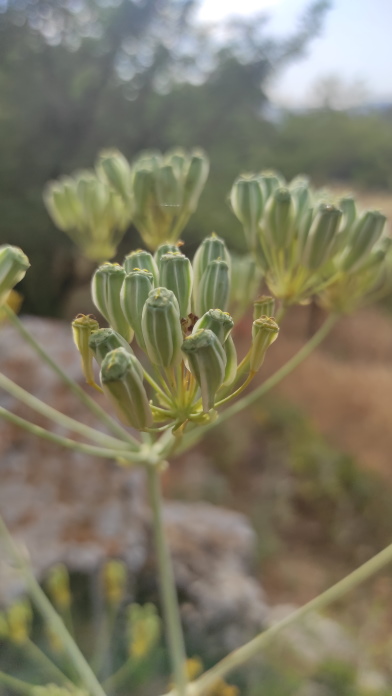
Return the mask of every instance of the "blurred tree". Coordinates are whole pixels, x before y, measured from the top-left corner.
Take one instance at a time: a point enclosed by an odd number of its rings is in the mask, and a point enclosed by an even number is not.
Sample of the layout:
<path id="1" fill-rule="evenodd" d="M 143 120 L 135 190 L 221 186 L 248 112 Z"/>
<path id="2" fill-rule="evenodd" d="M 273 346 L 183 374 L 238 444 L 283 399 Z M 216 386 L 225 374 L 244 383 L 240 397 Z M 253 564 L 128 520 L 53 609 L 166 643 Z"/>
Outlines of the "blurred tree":
<path id="1" fill-rule="evenodd" d="M 250 169 L 259 167 L 273 127 L 260 118 L 265 100 L 263 85 L 271 72 L 302 53 L 308 42 L 319 30 L 328 4 L 327 0 L 314 1 L 291 37 L 277 41 L 266 36 L 266 19 L 259 15 L 247 20 L 226 23 L 220 39 L 210 28 L 195 24 L 193 18 L 198 0 L 0 0 L 0 141 L 3 147 L 0 162 L 0 244 L 6 241 L 21 245 L 33 261 L 33 268 L 26 278 L 26 310 L 46 314 L 58 312 L 58 297 L 67 289 L 73 261 L 68 241 L 53 229 L 41 202 L 42 188 L 47 180 L 78 167 L 91 166 L 99 147 L 118 146 L 130 158 L 142 148 L 202 145 L 211 155 L 213 185 L 209 187 L 199 214 L 190 226 L 204 234 L 215 226 L 235 225 L 225 208 L 225 195 L 238 171 L 238 163 Z"/>

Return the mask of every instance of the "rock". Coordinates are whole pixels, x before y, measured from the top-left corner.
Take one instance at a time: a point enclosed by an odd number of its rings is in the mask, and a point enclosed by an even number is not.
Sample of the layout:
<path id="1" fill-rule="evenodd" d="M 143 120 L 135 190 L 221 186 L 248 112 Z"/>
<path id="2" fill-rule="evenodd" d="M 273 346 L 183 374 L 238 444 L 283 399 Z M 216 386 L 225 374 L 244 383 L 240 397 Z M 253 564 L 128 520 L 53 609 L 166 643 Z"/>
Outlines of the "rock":
<path id="1" fill-rule="evenodd" d="M 146 579 L 153 557 L 148 507 L 145 497 L 144 474 L 142 470 L 121 468 L 113 463 L 70 451 L 29 435 L 19 428 L 0 420 L 0 510 L 14 537 L 27 547 L 33 569 L 38 578 L 42 578 L 49 567 L 60 561 L 66 563 L 71 571 L 94 573 L 106 558 L 114 556 L 124 558 L 136 585 L 142 586 Z M 212 650 L 220 654 L 246 640 L 262 627 L 265 621 L 266 607 L 262 592 L 250 569 L 254 543 L 254 534 L 245 518 L 239 514 L 201 503 L 187 504 L 171 502 L 165 505 L 165 520 L 173 553 L 176 578 L 182 602 L 184 622 L 194 644 L 209 644 Z M 0 359 L 3 372 L 37 397 L 76 419 L 97 427 L 101 427 L 51 370 L 20 337 L 11 325 L 0 326 Z M 23 318 L 25 326 L 72 378 L 83 384 L 79 359 L 73 344 L 69 326 L 61 321 Z M 13 412 L 42 426 L 48 425 L 44 418 L 35 414 L 4 392 L 0 390 L 0 404 Z M 21 590 L 11 569 L 0 566 L 0 601 L 5 602 Z M 51 426 L 56 432 L 70 436 L 58 426 Z"/>

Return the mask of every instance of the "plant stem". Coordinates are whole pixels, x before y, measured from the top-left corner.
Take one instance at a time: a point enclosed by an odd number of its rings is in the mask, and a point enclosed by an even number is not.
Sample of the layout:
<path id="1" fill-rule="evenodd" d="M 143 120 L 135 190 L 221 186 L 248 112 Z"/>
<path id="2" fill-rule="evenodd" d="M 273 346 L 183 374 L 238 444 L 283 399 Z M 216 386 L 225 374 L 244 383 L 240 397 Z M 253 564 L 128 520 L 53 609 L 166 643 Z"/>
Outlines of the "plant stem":
<path id="1" fill-rule="evenodd" d="M 275 637 L 285 628 L 299 621 L 312 611 L 321 611 L 333 602 L 339 599 L 347 593 L 372 576 L 392 561 L 392 544 L 391 544 L 343 579 L 315 598 L 266 630 L 244 645 L 232 652 L 190 685 L 187 696 L 201 696 L 205 694 L 221 679 L 234 669 L 241 666 L 250 659 L 258 655 L 261 649 L 270 644 Z"/>
<path id="2" fill-rule="evenodd" d="M 7 551 L 22 573 L 26 583 L 27 588 L 36 607 L 53 631 L 60 639 L 74 667 L 87 690 L 90 696 L 105 696 L 105 693 L 78 647 L 67 630 L 61 618 L 55 610 L 44 592 L 35 578 L 33 573 L 20 554 L 12 539 L 8 529 L 0 516 L 0 536 L 4 541 Z"/>
<path id="3" fill-rule="evenodd" d="M 8 411 L 0 406 L 0 418 L 17 425 L 34 435 L 40 437 L 56 444 L 62 447 L 83 453 L 103 458 L 116 459 L 123 459 L 131 463 L 145 463 L 145 455 L 132 451 L 116 450 L 98 447 L 78 442 L 51 432 L 16 415 Z"/>
<path id="4" fill-rule="evenodd" d="M 24 696 L 32 696 L 34 685 L 11 676 L 4 673 L 5 672 L 0 671 L 0 684 L 2 684 L 14 691 L 23 695 Z"/>
<path id="5" fill-rule="evenodd" d="M 106 413 L 104 409 L 99 406 L 73 379 L 68 376 L 46 352 L 42 346 L 37 342 L 12 310 L 8 307 L 4 305 L 3 309 L 9 319 L 26 341 L 35 351 L 51 368 L 89 410 L 97 417 L 117 436 L 126 441 L 134 447 L 138 446 L 139 442 L 119 424 Z"/>
<path id="6" fill-rule="evenodd" d="M 57 666 L 33 641 L 29 639 L 25 646 L 27 652 L 30 656 L 33 663 L 40 663 L 42 667 L 48 674 L 48 679 L 54 679 L 64 685 L 64 683 L 70 685 L 71 683 L 69 679 Z"/>
<path id="7" fill-rule="evenodd" d="M 187 687 L 186 662 L 186 655 L 182 630 L 180 613 L 172 564 L 164 529 L 159 469 L 150 465 L 147 470 L 150 499 L 153 515 L 153 526 L 158 564 L 160 588 L 167 635 L 168 646 L 175 683 L 178 696 L 185 696 Z"/>
<path id="8" fill-rule="evenodd" d="M 96 443 L 100 443 L 107 447 L 124 449 L 124 441 L 116 439 L 84 424 L 62 413 L 48 405 L 22 388 L 4 375 L 0 373 L 0 387 L 32 409 L 56 423 L 61 425 L 92 440 Z"/>

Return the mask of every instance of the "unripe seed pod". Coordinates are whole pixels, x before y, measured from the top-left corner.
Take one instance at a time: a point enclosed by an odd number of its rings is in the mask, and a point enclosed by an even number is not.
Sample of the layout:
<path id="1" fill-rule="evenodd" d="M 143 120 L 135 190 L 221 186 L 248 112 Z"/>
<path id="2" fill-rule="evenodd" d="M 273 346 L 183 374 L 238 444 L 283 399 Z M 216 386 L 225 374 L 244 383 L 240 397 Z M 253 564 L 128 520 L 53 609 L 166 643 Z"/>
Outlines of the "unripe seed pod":
<path id="1" fill-rule="evenodd" d="M 193 334 L 200 329 L 208 329 L 214 332 L 222 345 L 225 343 L 234 325 L 234 322 L 230 314 L 219 309 L 210 309 L 197 321 L 193 329 Z"/>
<path id="2" fill-rule="evenodd" d="M 154 196 L 154 176 L 153 172 L 142 168 L 135 171 L 133 180 L 134 206 L 135 214 L 139 219 L 143 219 L 147 217 L 148 208 L 153 200 Z"/>
<path id="3" fill-rule="evenodd" d="M 124 268 L 127 274 L 136 269 L 147 270 L 153 275 L 154 285 L 158 285 L 159 274 L 158 267 L 152 255 L 147 250 L 139 249 L 129 253 L 124 260 Z"/>
<path id="4" fill-rule="evenodd" d="M 213 232 L 209 237 L 205 238 L 198 248 L 193 259 L 193 271 L 194 279 L 193 283 L 194 291 L 194 296 L 197 296 L 199 285 L 204 272 L 211 261 L 218 259 L 222 259 L 230 266 L 230 256 L 226 246 L 224 240 L 220 238 Z"/>
<path id="5" fill-rule="evenodd" d="M 275 304 L 275 300 L 272 296 L 262 295 L 256 299 L 253 305 L 253 320 L 259 319 L 260 317 L 265 316 L 270 317 L 274 316 Z"/>
<path id="6" fill-rule="evenodd" d="M 130 346 L 124 338 L 118 333 L 109 327 L 96 330 L 91 335 L 89 341 L 89 346 L 99 366 L 101 366 L 103 360 L 109 352 L 117 348 L 122 347 L 126 349 L 129 353 L 134 354 Z"/>
<path id="7" fill-rule="evenodd" d="M 179 251 L 179 247 L 176 245 L 170 243 L 167 243 L 160 245 L 157 249 L 154 255 L 154 259 L 159 270 L 160 266 L 160 263 L 162 256 L 170 252 L 171 252 L 175 253 Z"/>
<path id="8" fill-rule="evenodd" d="M 70 582 L 68 570 L 64 564 L 58 564 L 50 569 L 46 582 L 46 587 L 52 602 L 61 612 L 70 608 L 72 600 L 70 586 Z"/>
<path id="9" fill-rule="evenodd" d="M 230 293 L 230 273 L 228 264 L 220 258 L 211 262 L 207 267 L 201 279 L 195 299 L 196 307 L 196 315 L 201 316 L 211 308 L 218 308 L 225 312 L 227 307 Z"/>
<path id="10" fill-rule="evenodd" d="M 264 202 L 263 192 L 258 178 L 249 178 L 239 177 L 234 183 L 231 191 L 230 198 L 231 205 L 236 216 L 243 225 L 247 245 L 252 250 L 256 244 L 258 226 L 263 212 Z"/>
<path id="11" fill-rule="evenodd" d="M 197 209 L 198 202 L 208 176 L 209 170 L 209 162 L 205 154 L 201 151 L 193 151 L 188 170 L 185 177 L 184 184 L 183 205 L 189 212 L 193 212 Z"/>
<path id="12" fill-rule="evenodd" d="M 234 380 L 236 376 L 237 370 L 237 353 L 234 341 L 231 335 L 229 335 L 223 346 L 226 356 L 226 363 L 224 380 L 222 386 L 229 386 Z"/>
<path id="13" fill-rule="evenodd" d="M 252 327 L 252 344 L 250 358 L 250 372 L 255 373 L 259 370 L 264 360 L 267 351 L 270 345 L 277 339 L 279 331 L 279 327 L 274 319 L 264 316 L 254 321 Z"/>
<path id="14" fill-rule="evenodd" d="M 124 562 L 112 559 L 105 563 L 102 569 L 102 581 L 104 594 L 105 598 L 109 605 L 116 607 L 119 606 L 125 597 L 127 581 L 127 568 Z"/>
<path id="15" fill-rule="evenodd" d="M 267 203 L 265 211 L 265 221 L 266 235 L 270 243 L 278 249 L 282 249 L 291 243 L 295 216 L 295 206 L 290 191 L 286 188 L 280 187 L 275 190 Z"/>
<path id="16" fill-rule="evenodd" d="M 171 368 L 180 362 L 181 356 L 182 332 L 178 302 L 173 292 L 162 286 L 151 291 L 144 305 L 142 316 L 142 330 L 147 353 L 152 363 L 167 368 Z"/>
<path id="17" fill-rule="evenodd" d="M 262 172 L 258 177 L 263 191 L 264 191 L 264 199 L 267 200 L 273 193 L 276 189 L 284 185 L 284 180 L 274 171 L 269 171 L 267 170 Z"/>
<path id="18" fill-rule="evenodd" d="M 146 270 L 135 269 L 126 275 L 123 284 L 120 296 L 121 304 L 125 317 L 134 330 L 137 342 L 143 350 L 145 346 L 142 329 L 142 313 L 145 302 L 150 292 L 154 286 L 153 274 Z"/>
<path id="19" fill-rule="evenodd" d="M 305 250 L 305 256 L 304 263 L 310 270 L 314 271 L 328 261 L 332 244 L 334 240 L 342 215 L 341 211 L 332 205 L 321 204 L 310 229 Z"/>
<path id="20" fill-rule="evenodd" d="M 196 380 L 200 388 L 202 401 L 203 411 L 207 412 L 214 407 L 215 396 L 225 377 L 226 357 L 224 349 L 215 333 L 207 329 L 200 329 L 200 330 L 186 338 L 182 345 L 182 350 L 188 362 L 189 368 Z"/>
<path id="21" fill-rule="evenodd" d="M 126 273 L 123 267 L 118 264 L 105 263 L 97 269 L 92 278 L 92 298 L 95 305 L 108 322 L 112 328 L 122 335 L 129 342 L 131 341 L 133 334 L 132 330 L 125 317 L 121 306 L 120 295 L 122 286 Z"/>
<path id="22" fill-rule="evenodd" d="M 156 175 L 155 182 L 158 206 L 159 205 L 164 208 L 179 208 L 182 204 L 182 188 L 171 165 L 163 165 L 157 170 Z"/>
<path id="23" fill-rule="evenodd" d="M 381 236 L 387 218 L 378 211 L 367 211 L 355 225 L 350 236 L 350 244 L 348 252 L 344 259 L 342 266 L 345 271 L 353 268 L 371 249 Z"/>
<path id="24" fill-rule="evenodd" d="M 131 182 L 131 169 L 129 164 L 125 157 L 118 151 L 114 149 L 112 150 L 104 150 L 99 155 L 97 167 L 98 171 L 114 190 L 124 199 L 128 200 Z"/>
<path id="25" fill-rule="evenodd" d="M 152 415 L 146 391 L 143 384 L 143 369 L 136 357 L 123 348 L 117 348 L 106 355 L 101 366 L 101 381 L 103 389 L 115 407 L 118 417 L 125 425 L 130 426 L 142 431 L 151 426 L 153 422 Z"/>
<path id="26" fill-rule="evenodd" d="M 26 272 L 30 266 L 29 259 L 20 248 L 9 245 L 0 246 L 0 305 L 5 301 L 9 293 L 16 284 L 22 280 Z"/>
<path id="27" fill-rule="evenodd" d="M 190 311 L 190 303 L 192 291 L 193 272 L 191 263 L 189 259 L 178 251 L 174 252 L 169 252 L 161 257 L 159 273 L 159 282 L 160 286 L 165 287 L 173 292 L 178 302 L 180 315 L 183 318 L 187 317 Z"/>
<path id="28" fill-rule="evenodd" d="M 79 314 L 72 323 L 72 330 L 74 342 L 81 355 L 82 365 L 84 375 L 88 384 L 94 384 L 95 382 L 93 370 L 93 353 L 89 345 L 89 342 L 92 332 L 99 330 L 99 324 L 93 315 L 87 315 Z"/>

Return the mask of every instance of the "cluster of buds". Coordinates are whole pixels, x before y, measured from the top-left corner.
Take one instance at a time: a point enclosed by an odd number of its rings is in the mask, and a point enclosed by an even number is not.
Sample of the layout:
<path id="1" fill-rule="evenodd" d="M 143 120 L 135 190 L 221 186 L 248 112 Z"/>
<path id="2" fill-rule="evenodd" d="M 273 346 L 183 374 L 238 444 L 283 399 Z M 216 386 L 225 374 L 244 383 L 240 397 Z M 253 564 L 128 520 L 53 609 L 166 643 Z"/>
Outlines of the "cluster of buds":
<path id="1" fill-rule="evenodd" d="M 204 153 L 198 150 L 187 153 L 179 148 L 163 155 L 158 152 L 146 152 L 130 164 L 118 150 L 108 150 L 100 153 L 94 170 L 84 170 L 48 183 L 44 192 L 44 201 L 49 214 L 56 225 L 69 236 L 87 258 L 99 262 L 113 258 L 125 231 L 132 221 L 138 230 L 146 246 L 154 250 L 165 240 L 175 243 L 195 210 L 208 175 L 209 163 Z"/>
<path id="2" fill-rule="evenodd" d="M 334 311 L 346 311 L 355 308 L 365 295 L 375 287 L 383 275 L 382 269 L 389 247 L 389 239 L 381 237 L 386 217 L 375 210 L 359 215 L 352 197 L 341 198 L 335 206 L 326 191 L 313 191 L 305 178 L 297 177 L 288 184 L 275 172 L 266 172 L 259 175 L 241 176 L 235 182 L 232 188 L 230 198 L 232 208 L 243 227 L 247 246 L 263 271 L 269 290 L 286 306 L 305 302 L 323 292 L 325 305 Z M 345 298 L 347 291 L 352 297 Z"/>
<path id="3" fill-rule="evenodd" d="M 112 187 L 123 199 L 131 204 L 133 222 L 146 246 L 154 251 L 165 241 L 176 243 L 189 219 L 196 209 L 209 172 L 209 164 L 206 156 L 201 150 L 194 150 L 188 153 L 179 148 L 163 154 L 156 152 L 145 152 L 135 160 L 130 168 L 120 153 L 113 151 L 104 151 L 99 155 L 98 170 L 102 172 Z"/>
<path id="4" fill-rule="evenodd" d="M 273 307 L 270 301 L 263 305 L 271 314 L 263 316 L 258 310 L 253 324 L 251 348 L 238 366 L 236 349 L 231 334 L 234 322 L 228 311 L 230 292 L 231 260 L 224 241 L 213 234 L 201 243 L 192 262 L 177 247 L 168 243 L 159 247 L 154 256 L 145 250 L 136 250 L 125 257 L 123 265 L 106 263 L 98 268 L 92 279 L 92 293 L 94 304 L 109 324 L 109 328 L 98 328 L 95 318 L 78 316 L 73 324 L 75 342 L 80 351 L 87 382 L 93 383 L 93 358 L 99 365 L 101 387 L 113 404 L 118 416 L 123 423 L 142 431 L 151 429 L 157 423 L 162 423 L 158 429 L 173 428 L 173 432 L 181 432 L 188 422 L 203 423 L 215 416 L 215 408 L 241 391 L 259 369 L 269 346 L 277 337 L 279 329 L 271 315 Z M 246 381 L 236 389 L 236 384 L 243 376 Z"/>
<path id="5" fill-rule="evenodd" d="M 115 256 L 118 245 L 131 219 L 130 209 L 123 199 L 108 183 L 105 177 L 94 171 L 86 170 L 75 173 L 73 176 L 63 176 L 59 180 L 48 182 L 44 192 L 44 201 L 47 209 L 56 226 L 66 233 L 89 260 L 101 262 Z"/>

